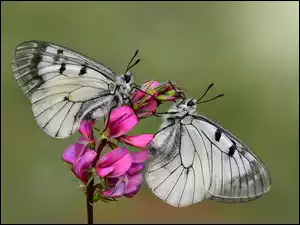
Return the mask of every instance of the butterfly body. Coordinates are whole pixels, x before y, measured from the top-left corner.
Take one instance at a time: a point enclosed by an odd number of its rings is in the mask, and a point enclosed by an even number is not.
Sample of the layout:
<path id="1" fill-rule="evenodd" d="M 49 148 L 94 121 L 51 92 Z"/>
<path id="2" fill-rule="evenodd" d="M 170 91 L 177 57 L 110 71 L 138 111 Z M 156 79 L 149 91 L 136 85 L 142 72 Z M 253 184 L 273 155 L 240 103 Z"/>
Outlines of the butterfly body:
<path id="1" fill-rule="evenodd" d="M 45 132 L 54 137 L 61 138 L 65 138 L 71 135 L 77 130 L 82 119 L 91 119 L 98 120 L 108 113 L 109 109 L 127 102 L 132 88 L 133 78 L 130 72 L 117 76 L 111 69 L 89 58 L 70 49 L 51 43 L 39 41 L 26 41 L 17 46 L 12 64 L 13 73 L 20 87 L 27 97 L 30 99 L 34 116 L 38 124 Z"/>
<path id="2" fill-rule="evenodd" d="M 176 207 L 184 207 L 201 201 L 205 199 L 211 199 L 223 202 L 244 202 L 258 198 L 270 189 L 271 180 L 268 172 L 266 168 L 260 160 L 248 147 L 235 136 L 221 126 L 196 112 L 196 105 L 197 101 L 193 99 L 187 99 L 178 104 L 174 104 L 163 118 L 163 122 L 160 129 L 156 134 L 150 146 L 150 151 L 153 158 L 149 163 L 145 177 L 146 182 L 154 194 L 169 204 Z"/>

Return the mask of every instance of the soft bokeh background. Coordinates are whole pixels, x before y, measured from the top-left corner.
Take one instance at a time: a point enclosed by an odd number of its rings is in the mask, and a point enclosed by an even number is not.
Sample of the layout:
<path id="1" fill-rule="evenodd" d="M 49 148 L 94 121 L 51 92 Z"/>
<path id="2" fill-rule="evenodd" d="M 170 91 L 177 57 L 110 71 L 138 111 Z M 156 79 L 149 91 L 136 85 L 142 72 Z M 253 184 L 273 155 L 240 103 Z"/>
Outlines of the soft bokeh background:
<path id="1" fill-rule="evenodd" d="M 76 139 L 76 135 L 66 140 L 55 139 L 48 136 L 39 128 L 33 117 L 29 101 L 18 87 L 11 70 L 11 61 L 16 45 L 26 40 L 36 39 L 53 42 L 82 52 L 112 68 L 118 73 L 123 72 L 135 49 L 140 48 L 141 63 L 133 69 L 137 83 L 150 79 L 162 81 L 171 80 L 180 84 L 189 96 L 199 97 L 211 82 L 217 83 L 208 96 L 225 92 L 225 98 L 201 105 L 198 111 L 219 122 L 246 142 L 268 167 L 272 178 L 272 190 L 259 200 L 241 204 L 226 204 L 207 201 L 185 208 L 173 208 L 157 198 L 144 186 L 134 199 L 122 199 L 117 203 L 97 203 L 94 210 L 96 223 L 216 223 L 259 223 L 298 222 L 299 218 L 299 138 L 298 100 L 299 64 L 299 2 L 117 2 L 1 2 L 2 31 L 1 52 L 1 209 L 2 223 L 86 223 L 85 195 L 77 189 L 72 175 L 67 166 L 60 158 L 65 148 Z M 140 122 L 135 132 L 155 132 L 161 122 L 156 117 Z"/>

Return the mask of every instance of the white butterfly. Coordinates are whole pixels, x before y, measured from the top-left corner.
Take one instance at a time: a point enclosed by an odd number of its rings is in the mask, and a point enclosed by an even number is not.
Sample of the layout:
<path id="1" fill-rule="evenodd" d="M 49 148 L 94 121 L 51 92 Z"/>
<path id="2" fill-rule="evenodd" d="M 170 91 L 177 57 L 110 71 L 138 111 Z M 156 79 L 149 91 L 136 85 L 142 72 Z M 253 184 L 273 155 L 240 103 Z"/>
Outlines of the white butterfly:
<path id="1" fill-rule="evenodd" d="M 55 44 L 39 41 L 26 41 L 17 46 L 12 64 L 13 73 L 19 85 L 31 102 L 34 116 L 38 124 L 45 132 L 54 137 L 59 138 L 65 138 L 71 135 L 77 130 L 82 119 L 99 119 L 105 115 L 110 109 L 126 102 L 132 89 L 133 82 L 133 78 L 130 72 L 117 76 L 112 70 L 101 64 L 85 56 L 67 48 Z M 138 63 L 139 59 L 130 67 L 130 63 L 137 54 L 137 51 L 129 64 L 126 71 Z"/>
<path id="2" fill-rule="evenodd" d="M 176 207 L 184 207 L 201 201 L 204 199 L 211 199 L 224 202 L 242 202 L 257 199 L 270 189 L 271 182 L 269 174 L 266 168 L 257 156 L 241 141 L 235 136 L 221 126 L 196 112 L 196 106 L 205 94 L 198 101 L 194 99 L 183 100 L 178 104 L 174 104 L 165 116 L 161 128 L 156 134 L 150 146 L 150 150 L 154 159 L 149 163 L 145 177 L 146 182 L 154 194 L 169 204 Z"/>

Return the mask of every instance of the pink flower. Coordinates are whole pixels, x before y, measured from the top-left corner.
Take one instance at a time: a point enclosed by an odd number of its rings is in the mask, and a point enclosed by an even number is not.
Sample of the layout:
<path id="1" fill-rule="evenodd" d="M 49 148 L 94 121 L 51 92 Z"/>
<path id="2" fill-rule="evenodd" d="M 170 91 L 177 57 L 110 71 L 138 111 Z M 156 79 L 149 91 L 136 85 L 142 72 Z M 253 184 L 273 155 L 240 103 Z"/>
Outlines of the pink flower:
<path id="1" fill-rule="evenodd" d="M 70 145 L 65 151 L 62 156 L 62 159 L 66 162 L 72 165 L 74 162 L 75 164 L 76 159 L 82 155 L 89 150 L 89 148 L 85 142 L 85 138 L 81 137 L 76 141 L 78 142 L 75 143 Z"/>
<path id="2" fill-rule="evenodd" d="M 108 179 L 108 184 L 110 187 L 109 189 L 103 192 L 102 193 L 103 196 L 108 197 L 115 197 L 113 198 L 125 196 L 128 197 L 133 197 L 139 190 L 141 186 L 142 182 L 142 174 L 139 173 L 131 176 L 127 174 L 126 174 L 118 178 L 112 178 Z"/>
<path id="3" fill-rule="evenodd" d="M 135 107 L 136 113 L 137 113 L 139 118 L 146 118 L 151 116 L 155 113 L 157 108 L 159 104 L 157 100 L 155 98 L 151 98 L 153 99 L 146 100 L 142 103 L 143 102 L 140 102 L 138 107 Z M 146 99 L 148 99 L 147 97 Z"/>
<path id="4" fill-rule="evenodd" d="M 96 140 L 93 134 L 93 125 L 97 122 L 94 120 L 82 120 L 80 123 L 79 129 L 78 130 L 79 132 L 85 140 L 85 142 L 89 144 L 91 150 L 95 148 Z"/>
<path id="5" fill-rule="evenodd" d="M 151 97 L 151 95 L 155 97 L 159 94 L 158 93 L 153 91 L 153 89 L 154 91 L 156 86 L 157 88 L 160 84 L 159 82 L 155 81 L 147 81 L 141 86 L 141 90 L 137 90 L 133 93 L 132 100 L 134 102 L 136 102 L 142 99 L 142 98 L 146 96 L 144 95 Z M 155 92 L 153 93 L 149 93 L 150 92 Z M 148 93 L 150 94 L 148 95 L 147 93 Z"/>
<path id="6" fill-rule="evenodd" d="M 93 132 L 92 127 L 95 123 L 97 121 L 87 120 L 82 120 L 80 123 L 79 129 L 78 129 L 81 135 L 87 139 L 87 140 L 91 140 L 92 142 L 93 138 Z"/>
<path id="7" fill-rule="evenodd" d="M 88 173 L 87 169 L 90 169 L 92 166 L 92 164 L 97 156 L 97 155 L 96 151 L 92 150 L 90 150 L 85 153 L 85 154 L 78 158 L 78 160 L 73 164 L 72 171 L 84 184 L 87 184 L 88 180 Z"/>
<path id="8" fill-rule="evenodd" d="M 132 136 L 126 135 L 121 136 L 120 139 L 127 144 L 138 148 L 146 148 L 148 145 L 152 140 L 154 135 L 152 134 L 139 134 L 141 135 L 136 135 Z"/>
<path id="9" fill-rule="evenodd" d="M 70 145 L 65 151 L 62 156 L 63 161 L 67 162 L 68 164 L 72 165 L 72 171 L 82 182 L 86 184 L 88 180 L 88 174 L 86 170 L 90 168 L 91 168 L 92 164 L 95 159 L 97 155 L 97 154 L 94 150 L 90 150 L 89 146 L 83 142 L 86 140 L 82 137 L 80 137 L 76 143 Z"/>
<path id="10" fill-rule="evenodd" d="M 139 120 L 137 116 L 135 114 L 132 108 L 128 106 L 121 106 L 111 111 L 111 113 L 108 121 L 106 121 L 107 125 L 107 127 L 104 133 L 104 135 L 110 138 L 120 139 L 121 140 L 127 144 L 138 148 L 146 148 L 146 146 L 150 143 L 153 138 L 153 134 L 144 134 L 132 136 L 125 135 L 128 132 L 136 126 Z"/>
<path id="11" fill-rule="evenodd" d="M 142 85 L 141 90 L 136 90 L 131 97 L 131 101 L 133 102 L 134 108 L 134 109 L 140 118 L 145 118 L 150 116 L 154 114 L 155 113 L 157 108 L 162 102 L 167 101 L 172 101 L 176 100 L 176 98 L 180 97 L 176 92 L 177 91 L 178 93 L 182 94 L 182 92 L 176 88 L 176 85 L 171 86 L 168 82 L 164 83 L 160 83 L 156 81 L 147 81 Z M 175 92 L 174 88 L 177 90 Z"/>
<path id="12" fill-rule="evenodd" d="M 132 158 L 130 154 L 127 150 L 126 148 L 121 148 L 119 147 L 107 153 L 107 154 L 100 158 L 96 164 L 96 170 L 99 176 L 103 178 L 104 177 L 109 177 L 113 178 L 114 177 L 118 177 L 125 174 L 126 172 L 130 167 L 132 163 Z"/>
<path id="13" fill-rule="evenodd" d="M 142 174 L 140 173 L 144 167 L 143 162 L 147 160 L 148 156 L 148 150 L 143 150 L 138 152 L 132 153 L 128 153 L 126 149 L 123 149 L 124 153 L 122 154 L 112 153 L 116 155 L 115 159 L 122 159 L 121 155 L 127 155 L 129 160 L 128 160 L 126 165 L 122 169 L 122 173 L 119 172 L 120 176 L 115 176 L 114 170 L 110 171 L 112 172 L 107 174 L 107 180 L 109 188 L 101 194 L 107 197 L 122 197 L 120 196 L 133 197 L 137 193 L 141 186 L 142 182 Z M 113 167 L 117 163 L 112 161 L 112 165 L 106 163 L 107 168 Z M 114 158 L 111 154 L 110 157 Z M 129 163 L 130 159 L 132 161 Z M 112 177 L 111 174 L 114 174 Z"/>

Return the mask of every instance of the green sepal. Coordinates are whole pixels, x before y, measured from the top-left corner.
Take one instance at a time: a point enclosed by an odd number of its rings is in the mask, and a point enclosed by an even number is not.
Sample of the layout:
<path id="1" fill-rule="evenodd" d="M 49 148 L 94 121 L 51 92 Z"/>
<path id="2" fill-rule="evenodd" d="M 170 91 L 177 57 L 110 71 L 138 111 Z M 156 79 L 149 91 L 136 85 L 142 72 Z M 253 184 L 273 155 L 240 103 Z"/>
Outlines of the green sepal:
<path id="1" fill-rule="evenodd" d="M 90 176 L 88 181 L 86 185 L 87 187 L 90 183 L 90 182 L 94 180 L 94 178 L 98 175 L 96 173 L 92 173 L 91 176 Z"/>
<path id="2" fill-rule="evenodd" d="M 93 202 L 96 202 L 100 200 L 100 197 L 96 195 L 94 195 L 92 199 Z"/>
<path id="3" fill-rule="evenodd" d="M 95 150 L 95 143 L 93 142 L 89 143 L 88 145 L 91 150 Z"/>
<path id="4" fill-rule="evenodd" d="M 118 147 L 118 145 L 110 141 L 109 140 L 108 144 L 111 149 L 114 149 Z"/>
<path id="5" fill-rule="evenodd" d="M 93 174 L 96 172 L 95 168 L 86 168 L 88 169 L 84 169 L 83 171 Z"/>
<path id="6" fill-rule="evenodd" d="M 114 198 L 105 197 L 101 196 L 103 197 L 99 197 L 99 198 L 102 202 L 109 203 L 114 201 L 118 201 Z"/>

